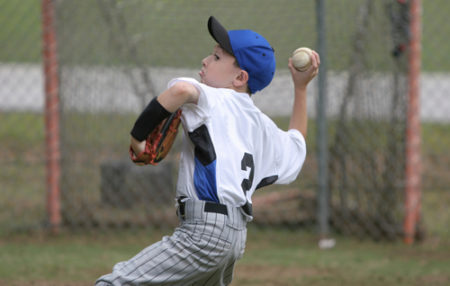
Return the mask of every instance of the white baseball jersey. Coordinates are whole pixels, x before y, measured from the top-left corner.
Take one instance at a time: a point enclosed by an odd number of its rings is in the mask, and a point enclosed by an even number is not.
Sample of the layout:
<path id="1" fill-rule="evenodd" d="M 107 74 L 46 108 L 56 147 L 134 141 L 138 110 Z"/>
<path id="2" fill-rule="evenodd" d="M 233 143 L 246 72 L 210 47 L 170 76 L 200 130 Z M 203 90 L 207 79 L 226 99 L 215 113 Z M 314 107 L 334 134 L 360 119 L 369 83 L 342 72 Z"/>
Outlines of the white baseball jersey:
<path id="1" fill-rule="evenodd" d="M 212 88 L 189 78 L 180 78 L 170 81 L 169 87 L 178 81 L 186 81 L 192 83 L 200 92 L 198 104 L 187 104 L 182 107 L 182 122 L 184 129 L 183 151 L 181 156 L 177 189 L 177 197 L 185 196 L 189 199 L 183 200 L 183 210 L 179 207 L 180 226 L 175 229 L 173 236 L 168 236 L 146 248 L 129 260 L 117 263 L 114 267 L 112 273 L 104 275 L 97 280 L 97 286 L 130 285 L 229 285 L 232 279 L 235 262 L 243 255 L 246 241 L 246 223 L 251 220 L 251 211 L 248 207 L 251 203 L 251 197 L 256 189 L 274 183 L 289 183 L 296 178 L 303 164 L 306 153 L 305 141 L 301 133 L 296 130 L 282 131 L 254 105 L 247 93 L 238 93 L 233 90 Z M 213 210 L 212 206 L 219 206 L 208 202 L 227 204 L 225 211 Z"/>
<path id="2" fill-rule="evenodd" d="M 184 196 L 190 198 L 225 204 L 238 207 L 250 203 L 252 195 L 256 189 L 273 183 L 286 184 L 295 180 L 300 171 L 306 157 L 306 147 L 305 140 L 301 133 L 295 129 L 284 131 L 278 128 L 273 121 L 256 107 L 248 94 L 244 93 L 239 93 L 231 89 L 215 88 L 203 84 L 192 78 L 176 78 L 169 82 L 169 87 L 179 81 L 185 81 L 193 84 L 198 90 L 200 94 L 197 104 L 185 104 L 182 108 L 182 123 L 184 134 L 177 187 L 177 197 Z"/>

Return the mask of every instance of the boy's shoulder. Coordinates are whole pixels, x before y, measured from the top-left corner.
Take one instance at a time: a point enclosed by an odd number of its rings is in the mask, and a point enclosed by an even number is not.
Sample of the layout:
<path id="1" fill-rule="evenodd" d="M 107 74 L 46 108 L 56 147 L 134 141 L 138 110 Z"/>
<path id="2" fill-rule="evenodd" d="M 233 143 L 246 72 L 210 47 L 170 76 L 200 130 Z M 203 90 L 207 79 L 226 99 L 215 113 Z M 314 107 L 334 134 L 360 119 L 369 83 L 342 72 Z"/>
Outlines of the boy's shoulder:
<path id="1" fill-rule="evenodd" d="M 191 84 L 195 86 L 199 91 L 205 95 L 211 95 L 213 94 L 217 96 L 231 97 L 237 95 L 235 94 L 244 95 L 244 98 L 247 98 L 251 100 L 248 94 L 244 94 L 237 92 L 232 89 L 226 88 L 221 88 L 213 87 L 203 83 L 199 82 L 197 79 L 189 77 L 177 77 L 179 78 L 174 78 L 168 82 L 168 88 L 169 88 L 178 82 L 186 82 Z"/>

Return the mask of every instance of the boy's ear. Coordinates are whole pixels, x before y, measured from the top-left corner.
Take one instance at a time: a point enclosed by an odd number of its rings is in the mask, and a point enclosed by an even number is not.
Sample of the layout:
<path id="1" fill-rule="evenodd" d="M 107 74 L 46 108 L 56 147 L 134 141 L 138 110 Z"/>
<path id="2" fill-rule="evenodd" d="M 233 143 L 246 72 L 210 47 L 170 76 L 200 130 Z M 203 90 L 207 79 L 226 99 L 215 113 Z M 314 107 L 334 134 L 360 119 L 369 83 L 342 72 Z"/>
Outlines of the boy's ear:
<path id="1" fill-rule="evenodd" d="M 235 77 L 234 84 L 237 87 L 242 87 L 247 85 L 249 78 L 249 77 L 248 73 L 244 70 L 241 69 L 238 75 Z"/>

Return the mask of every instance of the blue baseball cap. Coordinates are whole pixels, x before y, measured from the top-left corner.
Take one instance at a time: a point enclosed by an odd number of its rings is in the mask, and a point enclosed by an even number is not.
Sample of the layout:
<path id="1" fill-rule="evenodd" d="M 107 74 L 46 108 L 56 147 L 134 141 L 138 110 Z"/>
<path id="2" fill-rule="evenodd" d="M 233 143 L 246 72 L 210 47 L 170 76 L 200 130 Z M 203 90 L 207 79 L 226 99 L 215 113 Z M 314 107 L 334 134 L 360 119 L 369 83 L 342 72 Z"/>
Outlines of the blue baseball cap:
<path id="1" fill-rule="evenodd" d="M 208 28 L 209 32 L 216 42 L 226 51 L 235 57 L 239 66 L 249 74 L 248 86 L 251 92 L 254 93 L 261 90 L 270 84 L 274 76 L 276 67 L 276 63 L 273 49 L 267 40 L 259 34 L 251 30 L 233 30 L 227 31 L 212 15 L 208 21 Z"/>

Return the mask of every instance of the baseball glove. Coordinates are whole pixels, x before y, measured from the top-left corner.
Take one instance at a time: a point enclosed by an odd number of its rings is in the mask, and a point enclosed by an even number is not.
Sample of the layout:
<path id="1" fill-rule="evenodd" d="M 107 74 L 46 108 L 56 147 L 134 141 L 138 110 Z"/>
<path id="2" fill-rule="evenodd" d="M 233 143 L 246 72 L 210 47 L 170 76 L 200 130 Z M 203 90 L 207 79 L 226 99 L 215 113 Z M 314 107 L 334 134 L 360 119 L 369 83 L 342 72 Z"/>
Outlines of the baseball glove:
<path id="1" fill-rule="evenodd" d="M 166 157 L 170 150 L 176 138 L 178 132 L 178 128 L 181 122 L 181 108 L 167 118 L 162 121 L 147 137 L 145 145 L 145 149 L 140 154 L 136 155 L 130 146 L 129 152 L 131 160 L 138 165 L 156 165 Z"/>

